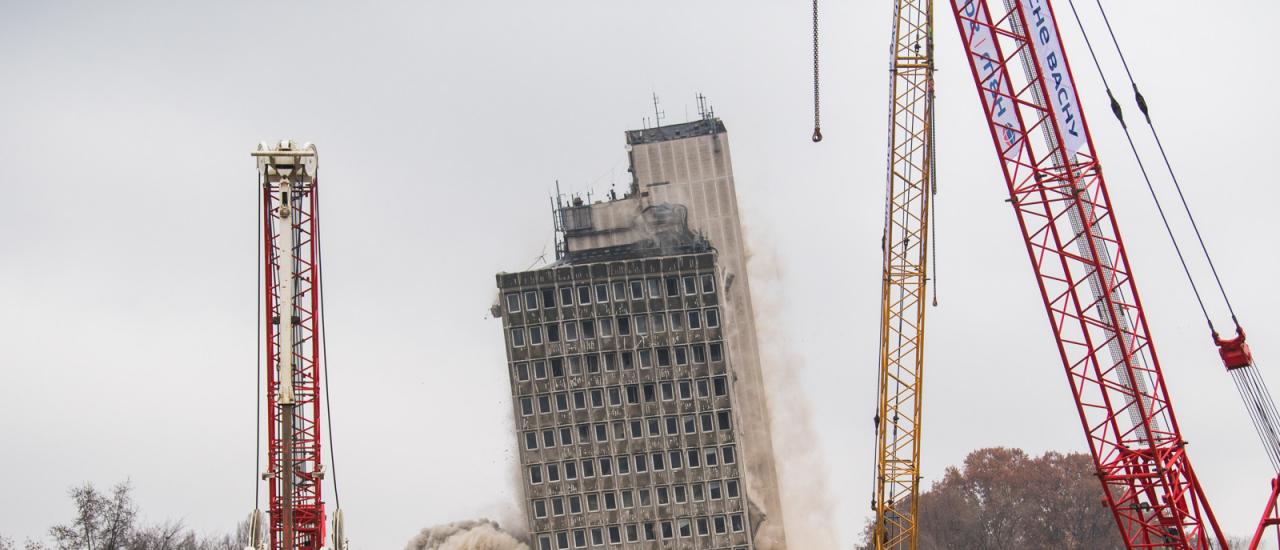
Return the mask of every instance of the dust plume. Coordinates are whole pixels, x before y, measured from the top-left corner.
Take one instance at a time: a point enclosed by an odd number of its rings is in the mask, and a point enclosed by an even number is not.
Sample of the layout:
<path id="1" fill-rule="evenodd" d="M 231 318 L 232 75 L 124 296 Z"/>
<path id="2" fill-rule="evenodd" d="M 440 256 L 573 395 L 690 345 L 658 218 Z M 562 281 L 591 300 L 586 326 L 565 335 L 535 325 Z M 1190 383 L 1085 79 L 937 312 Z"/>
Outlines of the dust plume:
<path id="1" fill-rule="evenodd" d="M 487 519 L 456 522 L 424 529 L 406 544 L 405 550 L 529 550 L 529 546 L 501 528 L 498 523 Z"/>
<path id="2" fill-rule="evenodd" d="M 806 367 L 803 359 L 790 348 L 783 305 L 785 294 L 784 274 L 772 247 L 762 248 L 760 235 L 757 231 L 747 242 L 755 241 L 756 247 L 747 246 L 747 264 L 751 279 L 754 314 L 759 341 L 769 344 L 760 346 L 761 360 L 771 424 L 775 464 L 779 480 L 787 547 L 799 549 L 833 549 L 839 546 L 835 523 L 830 515 L 834 501 L 828 489 L 827 468 L 812 422 L 812 414 L 807 405 L 808 399 L 801 384 L 801 374 Z"/>

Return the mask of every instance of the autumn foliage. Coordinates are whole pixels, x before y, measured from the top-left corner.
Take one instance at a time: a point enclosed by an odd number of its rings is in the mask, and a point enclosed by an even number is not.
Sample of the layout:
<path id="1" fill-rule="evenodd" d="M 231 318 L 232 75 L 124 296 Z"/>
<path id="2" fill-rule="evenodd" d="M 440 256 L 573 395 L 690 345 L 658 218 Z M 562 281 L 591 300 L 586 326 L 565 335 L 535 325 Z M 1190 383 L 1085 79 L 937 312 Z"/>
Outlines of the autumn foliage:
<path id="1" fill-rule="evenodd" d="M 1094 474 L 1094 464 L 1088 455 L 1050 452 L 1034 459 L 1020 449 L 988 448 L 970 452 L 961 468 L 949 467 L 943 478 L 921 495 L 918 523 L 920 550 L 1084 549 L 1097 550 L 1123 548 L 1111 513 L 1102 501 L 1102 488 Z M 873 525 L 869 523 L 864 534 L 864 548 L 871 540 Z"/>

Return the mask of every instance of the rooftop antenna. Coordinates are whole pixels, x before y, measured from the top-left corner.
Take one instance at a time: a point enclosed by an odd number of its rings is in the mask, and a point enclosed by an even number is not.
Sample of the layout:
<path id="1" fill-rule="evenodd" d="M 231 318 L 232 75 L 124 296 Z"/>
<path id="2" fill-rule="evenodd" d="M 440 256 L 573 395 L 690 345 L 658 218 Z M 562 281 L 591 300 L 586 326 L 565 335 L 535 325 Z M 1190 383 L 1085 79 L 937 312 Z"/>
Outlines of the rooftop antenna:
<path id="1" fill-rule="evenodd" d="M 653 127 L 657 128 L 661 127 L 661 122 L 665 117 L 665 113 L 660 110 L 660 105 L 659 98 L 654 91 L 653 96 L 653 100 L 655 116 L 654 118 L 655 126 Z"/>

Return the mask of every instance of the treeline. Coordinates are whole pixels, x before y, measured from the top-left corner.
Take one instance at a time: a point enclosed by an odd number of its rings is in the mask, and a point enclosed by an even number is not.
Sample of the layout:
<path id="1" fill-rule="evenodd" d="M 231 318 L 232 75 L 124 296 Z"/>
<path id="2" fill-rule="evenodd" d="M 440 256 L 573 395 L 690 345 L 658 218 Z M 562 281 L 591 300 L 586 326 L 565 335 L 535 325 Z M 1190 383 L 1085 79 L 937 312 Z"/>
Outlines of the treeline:
<path id="1" fill-rule="evenodd" d="M 169 520 L 156 524 L 141 524 L 139 510 L 133 499 L 131 484 L 127 481 L 116 485 L 108 492 L 100 491 L 90 483 L 70 489 L 69 495 L 74 505 L 74 515 L 67 523 L 55 525 L 48 530 L 49 541 L 27 540 L 20 544 L 0 534 L 0 550 L 242 550 L 248 545 L 249 529 L 247 522 L 242 522 L 232 533 L 211 537 L 201 537 L 178 520 Z"/>

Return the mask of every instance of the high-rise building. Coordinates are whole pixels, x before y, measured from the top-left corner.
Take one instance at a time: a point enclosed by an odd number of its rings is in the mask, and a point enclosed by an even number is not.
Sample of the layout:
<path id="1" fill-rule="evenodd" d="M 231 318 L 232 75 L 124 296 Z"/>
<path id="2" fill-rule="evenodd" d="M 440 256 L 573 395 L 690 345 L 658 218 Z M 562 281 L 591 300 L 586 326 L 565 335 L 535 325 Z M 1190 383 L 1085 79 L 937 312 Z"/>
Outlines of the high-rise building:
<path id="1" fill-rule="evenodd" d="M 778 488 L 732 173 L 725 130 L 719 119 L 707 117 L 695 122 L 626 132 L 633 181 L 626 195 L 591 204 L 578 199 L 556 209 L 557 263 L 543 269 L 498 275 L 527 515 L 535 550 L 622 547 L 635 548 L 784 550 L 785 546 Z"/>

